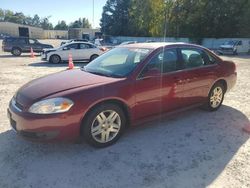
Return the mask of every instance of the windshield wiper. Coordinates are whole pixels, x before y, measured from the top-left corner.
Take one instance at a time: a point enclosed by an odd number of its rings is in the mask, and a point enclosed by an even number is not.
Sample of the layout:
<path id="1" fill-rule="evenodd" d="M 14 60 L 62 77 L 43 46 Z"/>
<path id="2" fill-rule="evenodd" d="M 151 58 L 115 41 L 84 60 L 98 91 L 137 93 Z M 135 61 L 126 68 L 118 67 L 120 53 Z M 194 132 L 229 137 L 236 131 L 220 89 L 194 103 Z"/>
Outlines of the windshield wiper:
<path id="1" fill-rule="evenodd" d="M 85 67 L 86 66 L 84 66 L 79 69 L 86 72 Z"/>
<path id="2" fill-rule="evenodd" d="M 112 77 L 112 75 L 99 72 L 95 71 L 86 71 L 85 69 L 83 70 L 89 73 L 98 75 L 108 77 Z"/>
<path id="3" fill-rule="evenodd" d="M 120 78 L 122 78 L 122 76 L 120 75 L 111 74 L 103 73 L 95 71 L 88 71 L 84 68 L 86 67 L 84 67 L 79 68 L 83 71 L 93 74 L 94 74 L 107 77 Z"/>

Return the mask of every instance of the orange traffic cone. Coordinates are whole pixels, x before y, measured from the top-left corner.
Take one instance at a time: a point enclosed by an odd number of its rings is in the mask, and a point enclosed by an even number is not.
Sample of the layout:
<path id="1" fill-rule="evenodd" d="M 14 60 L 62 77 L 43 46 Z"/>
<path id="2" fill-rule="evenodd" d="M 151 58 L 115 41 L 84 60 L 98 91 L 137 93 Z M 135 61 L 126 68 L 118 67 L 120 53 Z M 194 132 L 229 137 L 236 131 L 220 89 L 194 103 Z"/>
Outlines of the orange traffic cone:
<path id="1" fill-rule="evenodd" d="M 68 69 L 73 69 L 74 67 L 73 58 L 72 60 L 72 56 L 73 55 L 69 54 L 68 67 Z"/>
<path id="2" fill-rule="evenodd" d="M 247 124 L 249 125 L 245 125 L 243 128 L 243 132 L 244 131 L 250 134 L 250 124 Z"/>
<path id="3" fill-rule="evenodd" d="M 30 49 L 31 58 L 34 58 L 35 56 L 33 50 L 33 48 Z"/>

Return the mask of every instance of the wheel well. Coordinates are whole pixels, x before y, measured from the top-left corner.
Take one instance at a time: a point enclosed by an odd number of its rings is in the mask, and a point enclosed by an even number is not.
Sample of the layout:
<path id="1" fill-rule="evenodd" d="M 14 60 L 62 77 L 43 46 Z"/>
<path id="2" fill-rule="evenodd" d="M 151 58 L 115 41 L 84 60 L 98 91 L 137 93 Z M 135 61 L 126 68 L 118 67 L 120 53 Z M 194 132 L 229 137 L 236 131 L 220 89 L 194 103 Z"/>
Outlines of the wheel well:
<path id="1" fill-rule="evenodd" d="M 90 56 L 90 60 L 91 60 L 93 56 L 100 56 L 97 54 L 93 54 Z"/>
<path id="2" fill-rule="evenodd" d="M 227 82 L 225 80 L 221 79 L 222 80 L 219 80 L 215 83 L 221 83 L 224 87 L 226 93 L 227 90 Z"/>
<path id="3" fill-rule="evenodd" d="M 12 50 L 17 49 L 19 49 L 21 51 L 23 50 L 19 47 L 14 46 L 13 48 L 12 46 Z"/>
<path id="4" fill-rule="evenodd" d="M 101 105 L 108 104 L 106 103 L 118 105 L 123 111 L 127 121 L 126 126 L 127 127 L 129 127 L 130 123 L 130 114 L 128 106 L 123 102 L 119 100 L 115 99 L 111 99 L 103 101 L 102 101 L 96 104 L 89 109 L 82 120 L 81 125 L 84 123 L 85 119 L 92 110 L 98 106 Z"/>

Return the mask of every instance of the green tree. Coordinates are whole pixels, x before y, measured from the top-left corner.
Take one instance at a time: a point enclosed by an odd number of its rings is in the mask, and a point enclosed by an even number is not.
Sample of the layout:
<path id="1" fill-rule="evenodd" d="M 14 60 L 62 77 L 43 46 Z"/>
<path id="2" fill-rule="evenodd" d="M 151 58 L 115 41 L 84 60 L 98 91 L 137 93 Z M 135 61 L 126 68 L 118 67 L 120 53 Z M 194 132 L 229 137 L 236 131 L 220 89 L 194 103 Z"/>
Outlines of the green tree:
<path id="1" fill-rule="evenodd" d="M 32 20 L 32 25 L 35 26 L 40 27 L 41 26 L 41 22 L 40 17 L 36 14 L 35 14 Z"/>
<path id="2" fill-rule="evenodd" d="M 102 32 L 105 34 L 114 35 L 128 35 L 132 34 L 130 30 L 131 26 L 129 26 L 129 19 L 130 21 L 129 13 L 129 9 L 131 5 L 131 0 L 125 0 L 127 1 L 121 0 L 108 0 L 103 8 L 103 11 L 101 20 L 101 24 L 100 24 Z"/>
<path id="3" fill-rule="evenodd" d="M 178 0 L 174 1 L 168 1 L 166 2 L 170 8 L 168 11 L 167 20 L 167 35 L 177 37 L 187 37 L 200 39 L 206 37 L 213 37 L 217 38 L 222 37 L 238 37 L 242 36 L 240 30 L 241 26 L 240 24 L 246 11 L 250 9 L 249 5 L 246 7 L 248 0 L 240 0 L 236 1 L 232 0 L 223 0 L 219 1 L 213 0 Z M 243 25 L 249 25 L 246 18 Z M 247 16 L 244 17 L 247 18 Z"/>
<path id="4" fill-rule="evenodd" d="M 4 21 L 5 15 L 4 10 L 0 8 L 0 21 Z"/>
<path id="5" fill-rule="evenodd" d="M 132 0 L 131 6 L 129 10 L 130 17 L 134 19 L 129 22 L 132 24 L 128 24 L 132 27 L 133 33 L 137 36 L 163 36 L 164 32 L 164 18 L 165 7 L 164 0 L 153 0 L 155 1 L 150 0 L 146 0 L 142 1 L 138 0 Z"/>
<path id="6" fill-rule="evenodd" d="M 90 24 L 88 19 L 86 18 L 79 18 L 79 19 L 75 21 L 69 25 L 69 28 L 91 28 L 91 24 Z"/>
<path id="7" fill-rule="evenodd" d="M 82 23 L 81 27 L 84 28 L 91 28 L 91 25 L 88 19 L 86 18 L 82 18 Z"/>
<path id="8" fill-rule="evenodd" d="M 56 30 L 68 30 L 68 26 L 64 20 L 60 21 L 58 23 L 54 28 Z"/>
<path id="9" fill-rule="evenodd" d="M 32 17 L 28 16 L 26 16 L 24 21 L 25 23 L 23 24 L 28 25 L 32 25 L 33 21 Z"/>
<path id="10" fill-rule="evenodd" d="M 243 11 L 244 9 L 243 14 L 240 20 L 239 25 L 240 29 L 239 27 L 239 32 L 241 37 L 250 37 L 250 1 L 248 0 L 245 5 L 243 9 Z"/>
<path id="11" fill-rule="evenodd" d="M 13 17 L 14 13 L 13 12 L 9 10 L 5 10 L 4 13 L 4 21 L 12 22 L 13 21 Z"/>
<path id="12" fill-rule="evenodd" d="M 46 30 L 52 30 L 53 29 L 53 25 L 49 22 L 50 15 L 49 17 L 42 18 L 40 22 L 41 27 Z"/>

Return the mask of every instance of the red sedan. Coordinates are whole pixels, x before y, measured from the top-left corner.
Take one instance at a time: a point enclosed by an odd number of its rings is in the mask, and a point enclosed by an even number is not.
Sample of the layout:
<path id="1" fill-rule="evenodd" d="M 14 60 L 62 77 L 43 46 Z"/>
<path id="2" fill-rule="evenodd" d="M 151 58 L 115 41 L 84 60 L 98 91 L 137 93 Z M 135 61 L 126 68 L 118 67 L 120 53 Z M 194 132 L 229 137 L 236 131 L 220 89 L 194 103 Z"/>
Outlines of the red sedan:
<path id="1" fill-rule="evenodd" d="M 195 106 L 202 106 L 211 111 L 217 110 L 223 102 L 224 94 L 230 90 L 236 83 L 236 65 L 232 62 L 224 61 L 207 49 L 200 46 L 181 43 L 138 43 L 136 44 L 124 45 L 111 50 L 93 61 L 86 66 L 80 69 L 70 70 L 64 71 L 31 81 L 19 89 L 10 102 L 8 112 L 11 125 L 16 132 L 24 137 L 34 140 L 75 140 L 81 136 L 90 144 L 97 147 L 104 147 L 116 142 L 128 125 L 134 125 L 146 120 L 154 118 L 160 115 Z"/>

